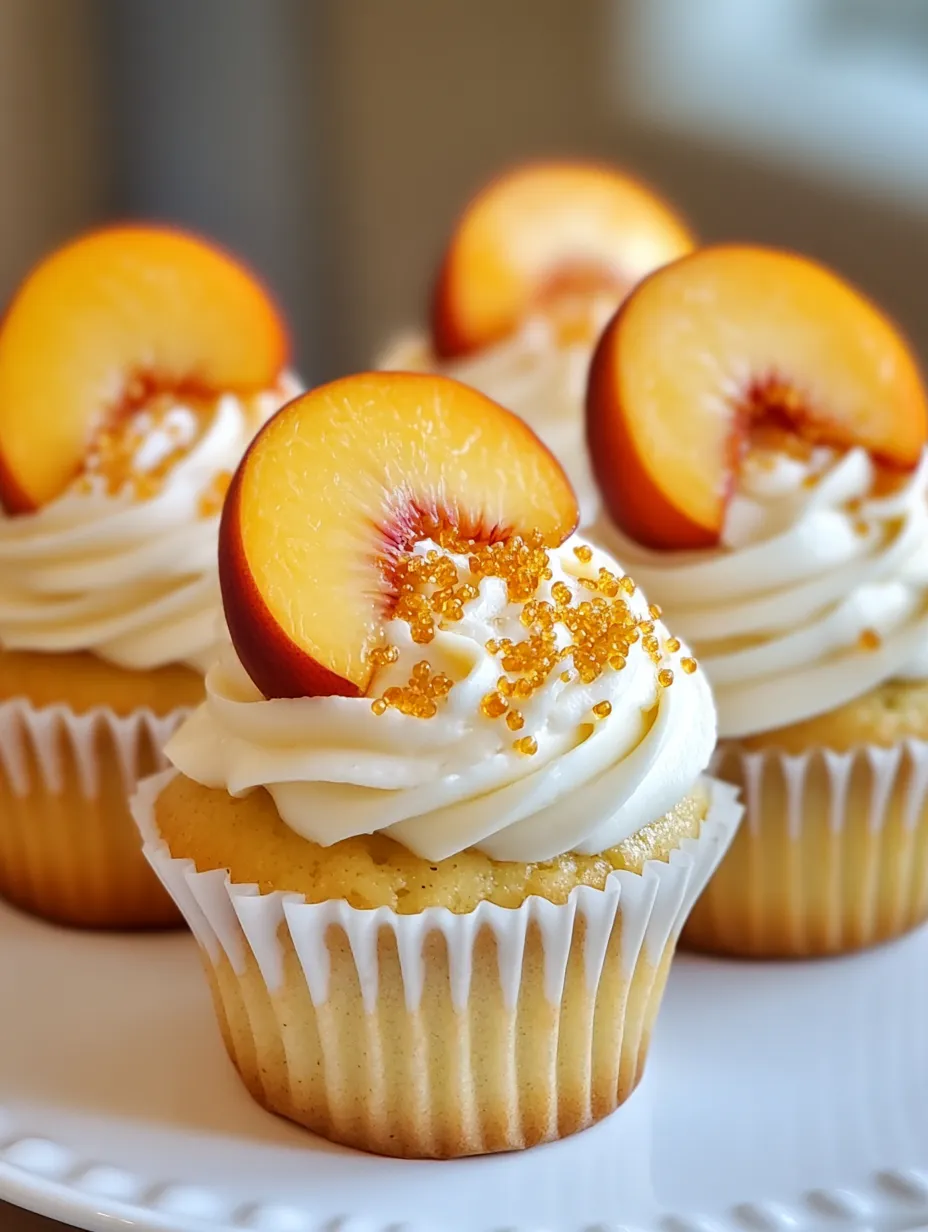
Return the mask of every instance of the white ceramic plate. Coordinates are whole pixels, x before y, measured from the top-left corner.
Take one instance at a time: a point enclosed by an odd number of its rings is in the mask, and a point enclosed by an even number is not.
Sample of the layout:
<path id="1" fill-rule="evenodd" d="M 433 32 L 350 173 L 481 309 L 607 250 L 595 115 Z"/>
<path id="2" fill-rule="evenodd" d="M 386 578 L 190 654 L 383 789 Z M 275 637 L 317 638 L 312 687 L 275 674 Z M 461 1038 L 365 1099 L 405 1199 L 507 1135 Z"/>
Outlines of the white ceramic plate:
<path id="1" fill-rule="evenodd" d="M 399 1227 L 437 1232 L 598 1232 L 621 1227 L 669 1232 L 792 1232 L 849 1226 L 901 1230 L 928 1223 L 928 930 L 872 953 L 830 962 L 763 966 L 681 958 L 674 968 L 645 1080 L 636 1095 L 610 1120 L 575 1138 L 522 1154 L 444 1163 L 393 1161 L 369 1157 L 321 1142 L 256 1107 L 241 1088 L 222 1049 L 192 940 L 185 935 L 133 938 L 88 936 L 58 931 L 0 907 L 0 1197 L 93 1231 L 126 1227 L 163 1232 L 398 1232 Z"/>

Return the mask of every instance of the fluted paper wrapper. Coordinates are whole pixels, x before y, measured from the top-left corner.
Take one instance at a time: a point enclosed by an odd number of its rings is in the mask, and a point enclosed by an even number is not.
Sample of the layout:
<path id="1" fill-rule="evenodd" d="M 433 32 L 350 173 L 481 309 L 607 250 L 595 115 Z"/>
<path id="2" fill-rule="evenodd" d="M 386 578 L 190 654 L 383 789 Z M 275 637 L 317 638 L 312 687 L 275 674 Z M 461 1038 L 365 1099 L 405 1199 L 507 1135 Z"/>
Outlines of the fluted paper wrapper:
<path id="1" fill-rule="evenodd" d="M 188 712 L 181 708 L 163 717 L 143 708 L 123 717 L 103 706 L 78 714 L 62 704 L 38 708 L 22 697 L 0 702 L 0 894 L 18 906 L 58 922 L 87 927 L 134 928 L 180 925 L 180 915 L 145 861 L 127 801 L 138 780 L 165 765 L 160 749 Z"/>
<path id="2" fill-rule="evenodd" d="M 574 1132 L 605 1116 L 626 1099 L 639 1081 L 669 965 L 683 921 L 726 848 L 742 814 L 734 789 L 712 781 L 711 806 L 698 840 L 686 839 L 667 862 L 650 861 L 641 873 L 614 872 L 602 890 L 578 886 L 562 906 L 534 896 L 514 910 L 484 902 L 468 915 L 434 907 L 416 915 L 400 915 L 387 908 L 360 911 L 342 900 L 311 904 L 297 894 L 260 893 L 255 886 L 232 884 L 225 870 L 198 873 L 190 860 L 173 858 L 156 827 L 154 802 L 172 773 L 143 782 L 132 805 L 145 842 L 145 853 L 198 938 L 227 1050 L 252 1095 L 267 1107 L 330 1139 L 379 1153 L 411 1157 L 448 1157 L 524 1147 Z"/>
<path id="3" fill-rule="evenodd" d="M 718 747 L 713 771 L 741 789 L 746 811 L 745 820 L 727 855 L 691 915 L 683 934 L 683 944 L 694 949 L 745 956 L 798 957 L 838 953 L 865 947 L 903 933 L 928 917 L 928 743 L 910 738 L 889 749 L 867 744 L 842 753 L 820 747 L 793 756 L 773 747 L 754 752 L 728 742 Z"/>

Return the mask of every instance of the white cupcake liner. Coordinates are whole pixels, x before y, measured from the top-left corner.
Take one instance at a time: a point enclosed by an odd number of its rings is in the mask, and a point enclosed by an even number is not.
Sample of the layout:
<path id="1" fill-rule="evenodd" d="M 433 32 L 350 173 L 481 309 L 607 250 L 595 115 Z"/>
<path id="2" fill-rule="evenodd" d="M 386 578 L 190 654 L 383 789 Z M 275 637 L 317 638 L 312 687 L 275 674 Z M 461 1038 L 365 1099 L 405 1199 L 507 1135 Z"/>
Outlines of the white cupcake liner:
<path id="1" fill-rule="evenodd" d="M 793 755 L 775 747 L 750 751 L 733 742 L 723 742 L 716 751 L 712 771 L 741 788 L 746 819 L 726 858 L 708 886 L 684 930 L 683 944 L 746 955 L 795 956 L 834 953 L 866 946 L 904 932 L 928 916 L 928 742 L 907 738 L 891 748 L 866 744 L 841 752 L 818 746 Z"/>
<path id="2" fill-rule="evenodd" d="M 142 707 L 125 716 L 117 715 L 110 707 L 98 706 L 78 715 L 63 703 L 36 708 L 26 697 L 15 697 L 0 704 L 0 770 L 6 777 L 14 794 L 24 798 L 38 788 L 56 796 L 63 791 L 67 769 L 76 765 L 82 795 L 89 800 L 97 798 L 101 788 L 97 749 L 101 734 L 107 738 L 116 752 L 126 794 L 133 791 L 139 779 L 142 747 L 147 738 L 160 767 L 168 765 L 160 750 L 190 711 L 181 707 L 164 716 L 155 715 L 150 709 Z"/>
<path id="3" fill-rule="evenodd" d="M 500 984 L 507 1007 L 518 1002 L 526 935 L 531 924 L 538 926 L 545 945 L 545 997 L 554 1005 L 560 1001 L 576 919 L 585 923 L 584 960 L 588 988 L 594 991 L 600 979 L 607 941 L 620 914 L 622 922 L 622 972 L 630 979 L 640 955 L 656 963 L 679 929 L 731 840 L 743 811 L 735 788 L 717 780 L 709 780 L 711 803 L 699 839 L 685 838 L 667 861 L 649 860 L 641 874 L 625 871 L 611 872 L 603 889 L 576 886 L 563 906 L 534 895 L 515 910 L 482 901 L 473 912 L 459 915 L 441 906 L 414 915 L 401 915 L 388 908 L 356 909 L 343 900 L 309 904 L 301 894 L 281 892 L 261 894 L 255 885 L 233 884 L 224 869 L 198 873 L 191 859 L 174 859 L 156 829 L 154 801 L 177 772 L 169 770 L 142 780 L 130 804 L 143 838 L 145 855 L 184 915 L 199 942 L 213 961 L 224 954 L 237 974 L 244 972 L 246 955 L 252 953 L 271 993 L 283 983 L 282 926 L 291 935 L 314 1006 L 327 1000 L 329 963 L 324 934 L 332 924 L 343 929 L 349 940 L 365 1008 L 372 1009 L 378 998 L 377 938 L 382 927 L 395 934 L 408 1010 L 415 1011 L 420 1004 L 424 978 L 423 941 L 430 932 L 439 931 L 447 943 L 453 1007 L 463 1009 L 469 997 L 473 944 L 478 933 L 488 927 L 497 942 Z"/>
<path id="4" fill-rule="evenodd" d="M 63 703 L 38 708 L 25 697 L 17 697 L 0 703 L 0 894 L 25 909 L 63 923 L 94 927 L 162 927 L 181 923 L 176 910 L 143 857 L 127 801 L 140 776 L 166 764 L 161 751 L 164 743 L 190 711 L 181 707 L 162 717 L 143 707 L 124 717 L 101 705 L 79 715 Z"/>
<path id="5" fill-rule="evenodd" d="M 667 862 L 649 860 L 642 873 L 613 872 L 603 890 L 577 886 L 562 906 L 534 896 L 515 910 L 484 902 L 467 915 L 436 907 L 405 916 L 386 908 L 360 910 L 341 900 L 311 904 L 299 893 L 260 893 L 254 885 L 233 885 L 225 869 L 198 873 L 191 860 L 172 857 L 156 826 L 153 804 L 174 773 L 170 771 L 142 782 L 131 805 L 145 843 L 145 853 L 200 943 L 227 1049 L 252 1094 L 265 1106 L 337 1141 L 387 1154 L 443 1157 L 517 1148 L 565 1135 L 600 1119 L 628 1097 L 640 1078 L 673 949 L 686 915 L 728 846 L 742 813 L 735 789 L 710 780 L 711 804 L 698 839 L 685 839 Z"/>

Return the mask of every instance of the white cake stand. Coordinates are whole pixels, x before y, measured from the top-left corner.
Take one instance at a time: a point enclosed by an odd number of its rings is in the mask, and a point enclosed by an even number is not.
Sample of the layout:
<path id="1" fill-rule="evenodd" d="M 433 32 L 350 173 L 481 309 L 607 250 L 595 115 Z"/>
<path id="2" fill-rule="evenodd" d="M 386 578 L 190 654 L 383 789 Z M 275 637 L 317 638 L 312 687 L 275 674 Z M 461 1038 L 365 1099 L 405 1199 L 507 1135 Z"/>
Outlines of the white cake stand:
<path id="1" fill-rule="evenodd" d="M 426 1232 L 594 1232 L 623 1228 L 676 1232 L 799 1232 L 849 1227 L 900 1230 L 928 1224 L 928 929 L 872 953 L 834 961 L 764 966 L 682 957 L 674 967 L 646 1078 L 636 1095 L 610 1120 L 575 1138 L 520 1154 L 444 1163 L 383 1160 L 335 1147 L 263 1112 L 249 1100 L 224 1055 L 192 941 L 185 934 L 132 939 L 61 932 L 0 907 L 0 1198 L 95 1232 L 131 1229 L 147 1232 Z"/>

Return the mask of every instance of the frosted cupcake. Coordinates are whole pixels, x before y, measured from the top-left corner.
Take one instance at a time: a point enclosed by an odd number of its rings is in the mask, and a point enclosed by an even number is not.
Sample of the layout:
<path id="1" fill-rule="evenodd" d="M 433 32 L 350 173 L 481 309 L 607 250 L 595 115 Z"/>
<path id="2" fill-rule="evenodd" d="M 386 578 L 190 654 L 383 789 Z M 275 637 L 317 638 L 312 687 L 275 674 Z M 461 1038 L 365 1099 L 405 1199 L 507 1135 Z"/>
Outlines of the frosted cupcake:
<path id="1" fill-rule="evenodd" d="M 251 1093 L 261 1104 L 333 1140 L 388 1155 L 446 1157 L 524 1147 L 572 1133 L 608 1114 L 631 1093 L 639 1079 L 677 935 L 692 903 L 732 837 L 740 812 L 731 789 L 701 777 L 716 738 L 713 708 L 704 675 L 612 559 L 569 536 L 578 516 L 573 495 L 556 461 L 520 421 L 474 391 L 439 376 L 368 374 L 327 385 L 290 404 L 256 438 L 232 485 L 220 537 L 220 568 L 230 641 L 207 676 L 207 699 L 166 746 L 175 768 L 143 784 L 133 804 L 150 860 L 198 936 L 227 1050 Z"/>
<path id="2" fill-rule="evenodd" d="M 263 289 L 230 258 L 192 237 L 152 227 L 123 227 L 89 234 L 48 257 L 24 280 L 0 326 L 0 894 L 18 905 L 59 922 L 91 926 L 153 926 L 178 922 L 177 913 L 143 859 L 126 800 L 137 778 L 158 768 L 163 740 L 203 694 L 202 674 L 216 636 L 220 607 L 215 558 L 220 506 L 232 471 L 258 426 L 295 390 L 283 371 L 287 347 L 279 316 Z"/>
<path id="3" fill-rule="evenodd" d="M 744 791 L 747 821 L 687 925 L 685 941 L 702 949 L 756 956 L 805 956 L 854 949 L 897 935 L 928 917 L 928 527 L 925 392 L 914 361 L 891 323 L 835 275 L 797 255 L 732 246 L 704 250 L 657 274 L 635 292 L 605 332 L 593 361 L 588 401 L 589 430 L 598 476 L 613 522 L 601 532 L 694 647 L 715 691 L 721 739 L 715 768 Z"/>
<path id="4" fill-rule="evenodd" d="M 634 179 L 605 165 L 548 161 L 518 166 L 493 181 L 470 202 L 457 224 L 443 257 L 433 298 L 430 336 L 413 332 L 396 340 L 379 362 L 383 369 L 442 372 L 477 388 L 526 420 L 563 464 L 578 496 L 583 526 L 595 519 L 599 503 L 584 443 L 583 404 L 590 354 L 601 329 L 629 287 L 656 267 L 691 250 L 694 241 L 686 225 L 666 203 Z"/>

